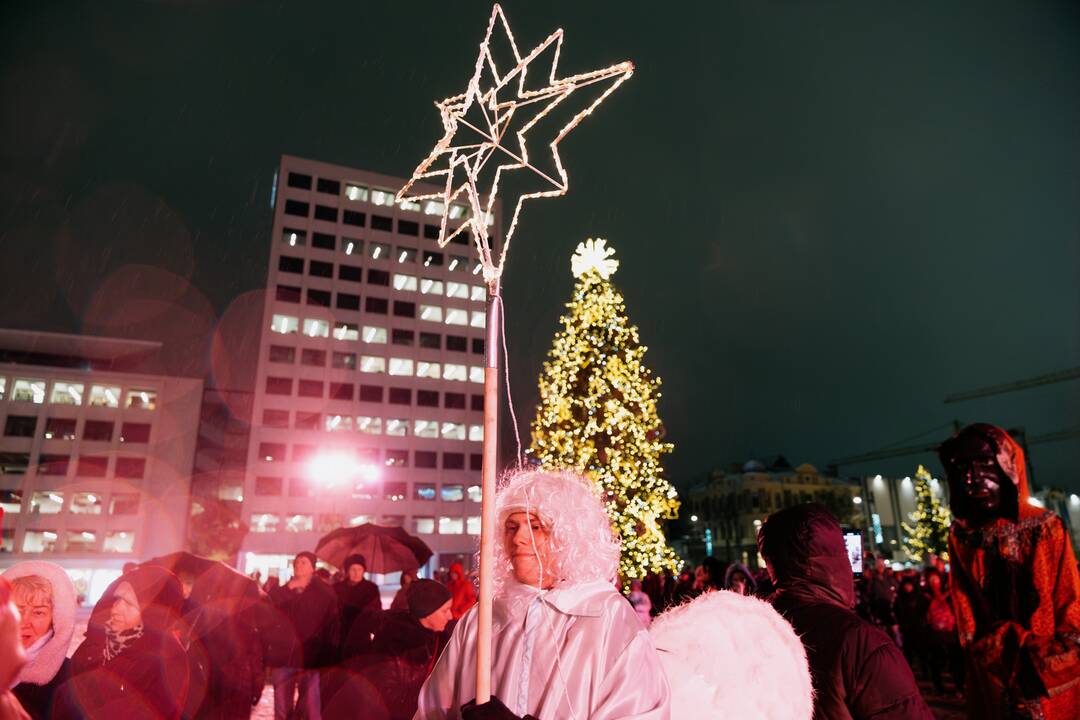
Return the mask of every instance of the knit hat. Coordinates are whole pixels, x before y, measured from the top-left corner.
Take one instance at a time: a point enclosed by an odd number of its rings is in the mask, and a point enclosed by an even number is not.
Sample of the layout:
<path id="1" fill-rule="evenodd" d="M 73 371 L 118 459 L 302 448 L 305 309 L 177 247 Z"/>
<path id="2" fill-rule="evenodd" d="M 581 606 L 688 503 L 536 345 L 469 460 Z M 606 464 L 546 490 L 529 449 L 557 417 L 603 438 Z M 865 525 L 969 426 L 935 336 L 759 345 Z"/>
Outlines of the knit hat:
<path id="1" fill-rule="evenodd" d="M 315 568 L 317 564 L 318 559 L 316 555 L 309 551 L 302 551 L 297 553 L 294 560 L 301 557 L 305 558 L 309 560 L 313 568 Z"/>
<path id="2" fill-rule="evenodd" d="M 422 619 L 432 614 L 449 601 L 452 596 L 450 590 L 440 583 L 432 580 L 421 579 L 411 582 L 406 591 L 406 598 L 410 612 L 415 618 Z"/>
<path id="3" fill-rule="evenodd" d="M 362 566 L 366 569 L 367 567 L 367 563 L 365 557 L 361 554 L 355 553 L 346 557 L 343 567 L 343 571 L 347 574 L 351 566 L 358 564 Z"/>

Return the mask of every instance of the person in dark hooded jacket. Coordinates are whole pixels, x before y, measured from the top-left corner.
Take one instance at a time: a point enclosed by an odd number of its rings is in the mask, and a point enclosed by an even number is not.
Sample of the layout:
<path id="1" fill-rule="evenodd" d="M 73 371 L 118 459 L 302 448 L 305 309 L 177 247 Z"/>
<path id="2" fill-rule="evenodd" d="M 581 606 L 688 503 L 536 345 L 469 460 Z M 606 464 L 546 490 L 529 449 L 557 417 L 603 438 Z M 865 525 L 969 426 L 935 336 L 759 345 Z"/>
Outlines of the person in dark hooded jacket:
<path id="1" fill-rule="evenodd" d="M 370 632 L 374 631 L 382 610 L 381 599 L 378 585 L 365 578 L 366 560 L 362 554 L 354 554 L 347 557 L 344 562 L 344 579 L 333 587 L 337 596 L 340 616 L 340 640 L 339 645 L 343 651 L 343 660 L 346 656 L 346 643 L 356 623 L 360 623 Z"/>
<path id="2" fill-rule="evenodd" d="M 418 696 L 422 685 L 451 636 L 454 625 L 452 618 L 452 592 L 442 584 L 432 580 L 413 580 L 406 593 L 408 609 L 386 612 L 374 636 L 371 655 L 352 658 L 344 664 L 335 691 L 323 711 L 324 720 L 354 718 L 359 713 L 370 720 L 411 720 L 416 712 Z"/>
<path id="3" fill-rule="evenodd" d="M 73 709 L 70 717 L 117 719 L 175 720 L 181 717 L 189 689 L 189 667 L 186 652 L 174 633 L 183 603 L 181 585 L 173 574 L 160 567 L 144 566 L 122 575 L 106 592 L 99 601 L 92 615 L 86 638 L 71 658 L 71 678 L 66 689 Z"/>
<path id="4" fill-rule="evenodd" d="M 982 423 L 967 426 L 940 446 L 938 453 L 948 477 L 954 521 L 950 529 L 949 548 L 953 572 L 951 592 L 959 641 L 968 662 L 967 700 L 969 716 L 988 720 L 1020 718 L 1062 720 L 1080 717 L 1080 578 L 1067 531 L 1060 518 L 1052 512 L 1030 503 L 1023 450 L 1002 428 Z"/>
<path id="5" fill-rule="evenodd" d="M 931 720 L 933 716 L 922 697 L 910 669 L 898 647 L 885 634 L 857 616 L 851 609 L 855 601 L 854 580 L 841 528 L 823 504 L 811 503 L 781 510 L 768 517 L 758 533 L 758 546 L 777 589 L 770 599 L 775 609 L 789 621 L 806 648 L 815 696 L 814 720 Z"/>

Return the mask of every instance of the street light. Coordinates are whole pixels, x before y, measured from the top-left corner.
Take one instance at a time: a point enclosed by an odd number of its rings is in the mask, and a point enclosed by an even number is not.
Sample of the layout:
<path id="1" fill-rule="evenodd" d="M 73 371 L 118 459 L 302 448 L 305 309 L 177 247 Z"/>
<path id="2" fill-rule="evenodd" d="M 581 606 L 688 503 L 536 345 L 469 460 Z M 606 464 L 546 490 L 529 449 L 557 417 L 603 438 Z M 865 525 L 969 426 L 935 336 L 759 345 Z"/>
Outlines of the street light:
<path id="1" fill-rule="evenodd" d="M 374 465 L 358 463 L 354 455 L 340 451 L 325 451 L 312 458 L 307 465 L 307 474 L 311 480 L 331 488 L 342 486 L 350 482 L 358 476 L 366 481 L 372 481 L 378 479 L 378 470 Z"/>
<path id="2" fill-rule="evenodd" d="M 691 522 L 696 522 L 698 521 L 698 517 L 695 513 L 693 516 L 692 514 L 690 518 Z"/>
<path id="3" fill-rule="evenodd" d="M 853 499 L 853 503 L 856 505 L 860 505 L 862 502 L 862 498 L 859 496 L 854 496 Z"/>

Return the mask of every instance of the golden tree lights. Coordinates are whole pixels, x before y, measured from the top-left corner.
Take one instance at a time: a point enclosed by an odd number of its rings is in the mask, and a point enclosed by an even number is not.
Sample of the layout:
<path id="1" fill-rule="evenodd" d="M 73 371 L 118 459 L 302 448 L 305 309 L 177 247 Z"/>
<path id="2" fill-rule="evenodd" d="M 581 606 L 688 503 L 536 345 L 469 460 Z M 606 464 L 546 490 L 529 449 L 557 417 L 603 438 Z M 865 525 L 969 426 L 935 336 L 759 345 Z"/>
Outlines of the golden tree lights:
<path id="1" fill-rule="evenodd" d="M 948 534 L 951 521 L 951 512 L 933 493 L 931 483 L 936 482 L 926 468 L 919 464 L 915 476 L 914 485 L 916 500 L 916 509 L 910 516 L 914 526 L 902 522 L 902 527 L 909 537 L 903 543 L 910 557 L 917 562 L 922 561 L 927 554 L 936 554 L 948 561 Z"/>
<path id="2" fill-rule="evenodd" d="M 663 427 L 656 410 L 660 382 L 642 362 L 647 348 L 640 344 L 638 329 L 627 321 L 623 297 L 608 280 L 618 266 L 604 240 L 590 240 L 579 245 L 571 263 L 577 282 L 539 380 L 540 401 L 532 428 L 531 453 L 543 467 L 572 467 L 596 480 L 623 546 L 620 570 L 623 579 L 640 578 L 650 571 L 679 570 L 681 563 L 666 541 L 660 522 L 676 517 L 679 503 L 675 489 L 662 477 L 661 456 L 672 451 L 674 445 L 663 441 Z"/>

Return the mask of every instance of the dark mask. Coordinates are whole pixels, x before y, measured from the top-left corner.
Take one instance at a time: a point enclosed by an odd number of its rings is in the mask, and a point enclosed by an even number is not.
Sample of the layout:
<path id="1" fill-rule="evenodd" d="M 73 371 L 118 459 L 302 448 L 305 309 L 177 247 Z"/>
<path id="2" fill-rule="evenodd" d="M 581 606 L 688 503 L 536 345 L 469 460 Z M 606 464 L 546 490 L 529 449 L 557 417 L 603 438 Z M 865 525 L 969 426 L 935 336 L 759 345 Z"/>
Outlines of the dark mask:
<path id="1" fill-rule="evenodd" d="M 1011 481 L 1001 470 L 996 459 L 996 448 L 987 440 L 973 433 L 957 436 L 949 445 L 948 454 L 942 457 L 950 487 L 952 511 L 958 518 L 977 524 L 983 524 L 996 518 L 1005 516 L 1006 496 L 1012 489 Z"/>

